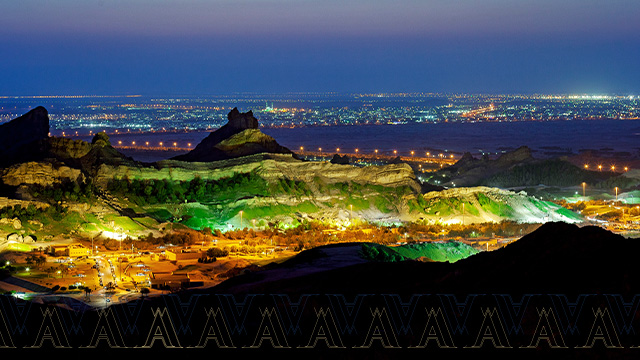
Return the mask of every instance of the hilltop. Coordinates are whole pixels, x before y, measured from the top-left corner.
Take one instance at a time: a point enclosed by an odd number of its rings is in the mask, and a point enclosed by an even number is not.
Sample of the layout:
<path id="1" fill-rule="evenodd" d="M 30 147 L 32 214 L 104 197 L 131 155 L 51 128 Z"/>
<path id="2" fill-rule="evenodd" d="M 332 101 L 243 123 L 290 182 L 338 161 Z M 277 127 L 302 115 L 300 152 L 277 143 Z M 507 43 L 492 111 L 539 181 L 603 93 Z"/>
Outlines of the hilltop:
<path id="1" fill-rule="evenodd" d="M 253 115 L 252 110 L 242 114 L 236 107 L 227 115 L 228 123 L 223 126 L 219 129 L 213 132 L 199 143 L 196 148 L 186 154 L 177 156 L 172 159 L 177 160 L 191 162 L 208 162 L 233 158 L 263 153 L 272 153 L 289 154 L 296 157 L 290 150 L 280 145 L 271 137 L 263 133 L 258 129 L 259 125 L 258 121 Z"/>

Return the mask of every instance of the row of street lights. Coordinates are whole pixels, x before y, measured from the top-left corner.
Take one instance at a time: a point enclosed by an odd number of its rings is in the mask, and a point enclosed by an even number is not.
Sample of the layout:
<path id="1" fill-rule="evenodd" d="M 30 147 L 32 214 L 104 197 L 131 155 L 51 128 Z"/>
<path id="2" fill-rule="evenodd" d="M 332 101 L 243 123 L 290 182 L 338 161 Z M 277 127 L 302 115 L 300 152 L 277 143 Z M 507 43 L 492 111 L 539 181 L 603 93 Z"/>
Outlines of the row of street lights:
<path id="1" fill-rule="evenodd" d="M 425 152 L 425 156 L 428 157 L 436 157 L 435 153 L 432 156 L 431 152 Z M 438 157 L 443 158 L 447 158 L 447 155 L 439 152 Z M 415 156 L 416 151 L 412 150 L 411 149 L 410 153 L 411 157 Z M 360 152 L 359 148 L 355 148 L 354 151 L 357 155 Z M 379 150 L 379 149 L 374 149 L 374 154 L 378 156 Z M 318 152 L 322 153 L 323 149 L 322 147 L 318 147 Z M 339 153 L 341 150 L 341 148 L 337 147 L 335 152 Z M 398 150 L 393 150 L 393 154 L 396 155 L 398 154 Z M 452 159 L 454 158 L 454 154 L 450 154 L 448 157 Z M 304 150 L 304 146 L 300 146 L 300 151 L 303 152 Z"/>
<path id="2" fill-rule="evenodd" d="M 140 146 L 142 145 L 137 145 L 137 142 L 132 140 L 130 146 Z M 160 147 L 164 147 L 166 143 L 162 142 L 158 142 L 158 146 Z M 119 140 L 118 143 L 118 145 L 122 146 L 127 146 L 127 144 L 125 144 L 123 145 L 123 141 Z M 179 146 L 177 142 L 173 142 L 172 144 L 174 148 Z M 148 141 L 147 141 L 144 143 L 146 147 L 150 146 L 150 142 Z M 189 143 L 187 145 L 188 148 L 191 148 L 193 144 Z"/>
<path id="3" fill-rule="evenodd" d="M 613 172 L 617 171 L 616 170 L 616 166 L 611 164 L 610 169 Z M 597 167 L 598 171 L 602 171 L 603 167 L 603 165 L 599 164 Z M 590 167 L 590 165 L 588 164 L 584 164 L 584 169 L 588 170 Z M 622 168 L 624 171 L 625 172 L 629 171 L 629 167 L 627 166 L 626 166 Z"/>

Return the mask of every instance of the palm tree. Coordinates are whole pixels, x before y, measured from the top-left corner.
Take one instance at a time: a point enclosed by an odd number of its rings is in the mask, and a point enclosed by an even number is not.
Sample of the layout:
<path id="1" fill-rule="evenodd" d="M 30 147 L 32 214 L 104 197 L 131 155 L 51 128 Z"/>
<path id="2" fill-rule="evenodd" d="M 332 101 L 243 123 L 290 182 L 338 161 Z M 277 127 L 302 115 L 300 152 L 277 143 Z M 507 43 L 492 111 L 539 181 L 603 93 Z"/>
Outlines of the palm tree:
<path id="1" fill-rule="evenodd" d="M 87 297 L 90 302 L 90 295 L 92 291 L 89 287 L 84 287 L 85 297 L 86 299 Z"/>
<path id="2" fill-rule="evenodd" d="M 64 278 L 64 276 L 67 272 L 68 274 L 68 267 L 66 265 L 62 264 L 60 264 L 59 267 L 59 271 L 61 274 L 62 278 Z"/>

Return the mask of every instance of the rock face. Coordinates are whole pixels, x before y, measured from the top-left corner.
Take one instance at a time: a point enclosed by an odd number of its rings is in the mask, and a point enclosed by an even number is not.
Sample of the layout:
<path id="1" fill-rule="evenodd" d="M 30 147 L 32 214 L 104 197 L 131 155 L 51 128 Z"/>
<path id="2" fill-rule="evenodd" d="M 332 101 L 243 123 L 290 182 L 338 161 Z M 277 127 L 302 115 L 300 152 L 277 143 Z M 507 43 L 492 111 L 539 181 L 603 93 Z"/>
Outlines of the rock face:
<path id="1" fill-rule="evenodd" d="M 26 160 L 39 153 L 39 142 L 49 137 L 49 121 L 47 109 L 40 106 L 7 123 L 0 125 L 0 166 L 4 166 L 17 163 Z"/>
<path id="2" fill-rule="evenodd" d="M 228 123 L 216 131 L 213 132 L 198 144 L 195 149 L 186 154 L 178 156 L 172 159 L 191 162 L 208 162 L 233 158 L 262 153 L 272 153 L 293 154 L 290 150 L 280 145 L 271 137 L 262 133 L 258 128 L 258 121 L 253 115 L 251 111 L 244 113 L 240 113 L 236 107 L 228 115 Z"/>
<path id="3" fill-rule="evenodd" d="M 95 183 L 100 186 L 106 186 L 109 180 L 115 177 L 120 178 L 126 176 L 132 179 L 152 179 L 156 180 L 169 179 L 180 181 L 191 181 L 196 175 L 205 180 L 229 177 L 236 173 L 244 173 L 255 171 L 265 179 L 275 181 L 281 178 L 286 178 L 310 183 L 317 177 L 328 183 L 354 181 L 359 183 L 394 187 L 399 186 L 408 186 L 419 192 L 420 186 L 411 167 L 406 164 L 397 164 L 380 166 L 354 167 L 321 162 L 305 162 L 294 159 L 292 155 L 278 154 L 257 154 L 244 157 L 206 163 L 190 163 L 173 160 L 167 160 L 155 163 L 153 167 L 140 167 L 102 165 L 94 178 Z"/>
<path id="4" fill-rule="evenodd" d="M 31 185 L 32 184 L 47 186 L 67 180 L 70 181 L 76 181 L 81 175 L 81 171 L 70 167 L 41 162 L 26 162 L 28 163 L 17 164 L 5 169 L 2 173 L 2 180 L 4 184 L 11 186 L 17 186 L 25 184 Z"/>

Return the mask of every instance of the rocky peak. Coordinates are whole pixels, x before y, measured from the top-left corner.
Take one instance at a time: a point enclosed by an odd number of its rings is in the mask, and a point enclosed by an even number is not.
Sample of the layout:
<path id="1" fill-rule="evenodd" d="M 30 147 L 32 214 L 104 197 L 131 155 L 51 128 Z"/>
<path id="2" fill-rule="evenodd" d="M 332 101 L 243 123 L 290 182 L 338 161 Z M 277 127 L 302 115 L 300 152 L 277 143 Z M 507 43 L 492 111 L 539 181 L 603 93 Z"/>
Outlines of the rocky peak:
<path id="1" fill-rule="evenodd" d="M 109 137 L 106 133 L 102 132 L 98 132 L 92 139 L 92 144 L 98 146 L 103 147 L 112 145 L 110 143 Z"/>
<path id="2" fill-rule="evenodd" d="M 465 152 L 461 158 L 460 160 L 468 160 L 473 159 L 473 157 L 471 153 L 469 152 Z"/>
<path id="3" fill-rule="evenodd" d="M 228 122 L 227 126 L 231 128 L 240 130 L 251 129 L 257 129 L 259 125 L 257 119 L 253 115 L 251 110 L 245 113 L 240 113 L 236 106 L 227 116 Z"/>
<path id="4" fill-rule="evenodd" d="M 270 153 L 293 154 L 290 150 L 278 144 L 273 138 L 262 133 L 258 128 L 259 126 L 258 121 L 253 115 L 252 110 L 242 114 L 236 107 L 228 115 L 228 123 L 210 134 L 204 139 L 190 152 L 173 158 L 175 160 L 194 162 L 207 162 L 227 159 L 262 153 Z"/>
<path id="5" fill-rule="evenodd" d="M 338 154 L 334 154 L 333 158 L 330 161 L 330 163 L 335 164 L 347 165 L 350 164 L 350 158 L 346 155 L 342 156 Z"/>
<path id="6" fill-rule="evenodd" d="M 511 152 L 507 152 L 500 156 L 497 160 L 500 163 L 505 163 L 510 164 L 515 163 L 519 163 L 523 161 L 529 160 L 533 158 L 532 156 L 531 149 L 526 146 L 522 146 L 517 149 Z"/>

